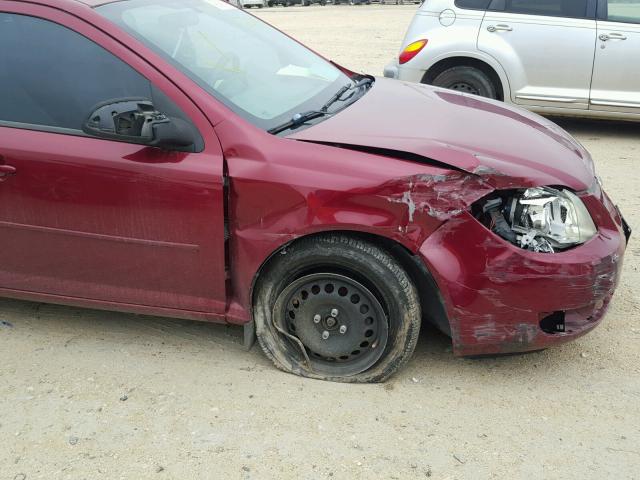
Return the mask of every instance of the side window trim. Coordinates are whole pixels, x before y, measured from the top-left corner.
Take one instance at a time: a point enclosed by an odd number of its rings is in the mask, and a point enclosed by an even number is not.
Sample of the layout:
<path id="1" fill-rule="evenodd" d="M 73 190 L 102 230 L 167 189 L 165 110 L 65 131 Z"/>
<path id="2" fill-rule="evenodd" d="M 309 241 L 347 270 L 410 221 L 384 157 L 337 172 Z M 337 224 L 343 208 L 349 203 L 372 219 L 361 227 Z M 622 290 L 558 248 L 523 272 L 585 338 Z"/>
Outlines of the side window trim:
<path id="1" fill-rule="evenodd" d="M 455 0 L 454 4 L 456 8 L 463 10 L 485 11 L 489 8 L 491 1 L 492 0 L 485 0 L 486 6 L 484 7 L 472 7 L 464 5 L 461 5 L 462 1 L 463 0 Z"/>
<path id="2" fill-rule="evenodd" d="M 43 125 L 20 122 L 14 122 L 0 119 L 0 127 L 11 128 L 44 132 L 83 137 L 88 138 L 96 138 L 86 134 L 86 133 L 81 130 L 72 129 L 68 128 Z"/>
<path id="3" fill-rule="evenodd" d="M 546 16 L 556 18 L 568 18 L 584 20 L 595 20 L 597 7 L 598 2 L 605 2 L 608 0 L 587 0 L 586 15 L 583 17 L 570 17 L 563 15 L 555 15 L 541 14 L 507 11 L 506 6 L 506 0 L 491 0 L 488 9 L 490 11 L 507 13 L 515 15 L 536 16 Z"/>
<path id="4" fill-rule="evenodd" d="M 608 13 L 608 0 L 597 0 L 597 19 L 600 20 L 607 21 Z"/>

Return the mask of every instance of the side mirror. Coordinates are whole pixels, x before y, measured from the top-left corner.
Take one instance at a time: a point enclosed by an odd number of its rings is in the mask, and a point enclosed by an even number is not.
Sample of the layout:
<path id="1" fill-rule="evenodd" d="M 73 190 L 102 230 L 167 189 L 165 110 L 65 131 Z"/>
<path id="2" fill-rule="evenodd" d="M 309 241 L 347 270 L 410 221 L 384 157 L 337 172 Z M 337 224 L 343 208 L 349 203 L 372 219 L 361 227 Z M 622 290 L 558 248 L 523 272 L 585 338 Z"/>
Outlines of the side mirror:
<path id="1" fill-rule="evenodd" d="M 184 120 L 177 118 L 171 118 L 156 110 L 151 101 L 144 99 L 120 99 L 98 104 L 83 124 L 83 131 L 90 135 L 101 138 L 156 147 L 169 150 L 184 150 L 194 145 L 195 137 L 191 126 Z"/>

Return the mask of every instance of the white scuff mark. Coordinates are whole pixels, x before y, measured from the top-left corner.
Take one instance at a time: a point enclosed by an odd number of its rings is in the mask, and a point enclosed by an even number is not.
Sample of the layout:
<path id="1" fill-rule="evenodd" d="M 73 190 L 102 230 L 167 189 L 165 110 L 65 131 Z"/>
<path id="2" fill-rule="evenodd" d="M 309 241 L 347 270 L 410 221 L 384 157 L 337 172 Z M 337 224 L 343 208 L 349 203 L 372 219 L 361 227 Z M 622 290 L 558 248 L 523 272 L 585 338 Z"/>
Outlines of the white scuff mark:
<path id="1" fill-rule="evenodd" d="M 404 192 L 402 199 L 389 198 L 388 201 L 394 203 L 401 203 L 407 205 L 409 218 L 409 223 L 413 223 L 415 214 L 417 208 L 415 203 L 411 195 L 411 190 Z M 410 190 L 413 186 L 411 183 Z"/>
<path id="2" fill-rule="evenodd" d="M 406 204 L 408 208 L 409 218 L 409 222 L 413 222 L 416 209 L 416 207 L 415 203 L 412 198 L 410 192 L 404 192 L 401 202 Z"/>
<path id="3" fill-rule="evenodd" d="M 439 220 L 444 220 L 457 215 L 458 215 L 466 210 L 460 209 L 456 209 L 448 211 L 440 210 L 436 209 L 425 203 L 420 206 L 420 211 L 427 210 L 428 215 L 435 218 Z"/>
<path id="4" fill-rule="evenodd" d="M 417 180 L 425 183 L 430 185 L 431 184 L 443 182 L 448 180 L 451 178 L 448 176 L 443 174 L 435 175 L 430 175 L 422 174 L 424 175 L 419 175 L 417 176 Z"/>

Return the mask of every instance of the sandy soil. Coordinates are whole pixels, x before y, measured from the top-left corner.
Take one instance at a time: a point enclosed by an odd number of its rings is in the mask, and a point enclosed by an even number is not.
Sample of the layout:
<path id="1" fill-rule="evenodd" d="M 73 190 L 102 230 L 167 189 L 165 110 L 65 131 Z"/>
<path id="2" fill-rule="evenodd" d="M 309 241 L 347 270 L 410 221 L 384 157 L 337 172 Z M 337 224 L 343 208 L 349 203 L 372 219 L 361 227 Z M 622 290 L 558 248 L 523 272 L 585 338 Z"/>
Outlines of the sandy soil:
<path id="1" fill-rule="evenodd" d="M 241 330 L 229 327 L 5 300 L 0 303 L 0 327 L 0 479 L 313 479 L 318 478 L 359 479 L 491 479 L 640 479 L 640 248 L 634 240 L 627 251 L 623 279 L 606 320 L 595 332 L 572 344 L 535 354 L 481 360 L 453 359 L 447 338 L 427 329 L 409 366 L 386 385 L 356 386 L 306 380 L 278 372 L 256 348 L 247 354 L 241 347 Z M 395 52 L 415 7 L 316 7 L 265 10 L 259 14 L 329 57 L 353 68 L 378 73 Z M 640 225 L 640 148 L 640 125 L 562 120 L 562 124 L 590 149 L 608 190 L 633 225 Z"/>

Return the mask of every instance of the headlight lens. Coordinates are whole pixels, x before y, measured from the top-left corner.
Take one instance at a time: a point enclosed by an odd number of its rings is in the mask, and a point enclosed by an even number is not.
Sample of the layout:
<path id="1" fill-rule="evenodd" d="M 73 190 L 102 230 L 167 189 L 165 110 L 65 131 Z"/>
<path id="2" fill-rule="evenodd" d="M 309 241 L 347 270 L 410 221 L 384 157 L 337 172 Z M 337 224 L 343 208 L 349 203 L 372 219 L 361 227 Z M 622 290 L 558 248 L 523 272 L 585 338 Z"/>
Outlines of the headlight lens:
<path id="1" fill-rule="evenodd" d="M 588 211 L 582 201 L 573 193 L 567 189 L 560 190 L 548 187 L 526 189 L 518 196 L 512 197 L 511 204 L 506 206 L 505 215 L 514 232 L 519 233 L 518 240 L 521 247 L 536 251 L 552 253 L 557 249 L 564 249 L 584 243 L 593 237 L 597 232 L 596 227 Z"/>

